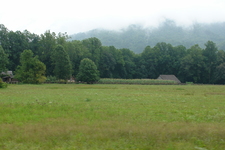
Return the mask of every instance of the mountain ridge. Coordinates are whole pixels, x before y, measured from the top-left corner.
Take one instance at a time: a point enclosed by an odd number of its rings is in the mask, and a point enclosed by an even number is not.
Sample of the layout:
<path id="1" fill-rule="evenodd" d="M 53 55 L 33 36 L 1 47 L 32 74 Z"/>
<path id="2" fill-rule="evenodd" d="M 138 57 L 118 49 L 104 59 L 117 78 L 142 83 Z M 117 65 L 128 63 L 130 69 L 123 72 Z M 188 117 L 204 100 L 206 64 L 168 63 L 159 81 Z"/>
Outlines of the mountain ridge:
<path id="1" fill-rule="evenodd" d="M 204 24 L 196 23 L 191 26 L 187 27 L 178 26 L 173 20 L 167 20 L 156 28 L 148 27 L 146 28 L 141 25 L 132 24 L 126 28 L 123 28 L 117 31 L 115 30 L 98 29 L 94 29 L 89 31 L 75 34 L 71 35 L 71 40 L 81 40 L 86 39 L 91 37 L 95 37 L 99 39 L 102 43 L 102 45 L 107 46 L 114 46 L 119 49 L 123 48 L 127 48 L 137 53 L 141 53 L 147 45 L 152 47 L 156 45 L 157 43 L 162 42 L 170 43 L 174 46 L 182 45 L 188 48 L 196 44 L 203 48 L 205 43 L 210 40 L 216 43 L 218 48 L 225 50 L 225 22 L 208 24 Z"/>

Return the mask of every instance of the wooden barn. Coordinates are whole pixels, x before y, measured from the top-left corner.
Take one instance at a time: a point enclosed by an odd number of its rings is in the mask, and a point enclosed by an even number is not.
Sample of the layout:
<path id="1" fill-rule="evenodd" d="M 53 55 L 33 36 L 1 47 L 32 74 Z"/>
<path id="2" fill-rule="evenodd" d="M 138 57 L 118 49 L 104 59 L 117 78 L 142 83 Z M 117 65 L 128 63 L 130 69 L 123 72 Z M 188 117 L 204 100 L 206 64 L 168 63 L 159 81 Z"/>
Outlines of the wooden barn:
<path id="1" fill-rule="evenodd" d="M 161 80 L 172 80 L 178 83 L 181 83 L 179 79 L 174 75 L 161 75 L 156 79 Z"/>
<path id="2" fill-rule="evenodd" d="M 14 77 L 13 72 L 12 71 L 8 71 L 6 72 L 2 72 L 1 75 L 3 82 L 12 82 Z"/>

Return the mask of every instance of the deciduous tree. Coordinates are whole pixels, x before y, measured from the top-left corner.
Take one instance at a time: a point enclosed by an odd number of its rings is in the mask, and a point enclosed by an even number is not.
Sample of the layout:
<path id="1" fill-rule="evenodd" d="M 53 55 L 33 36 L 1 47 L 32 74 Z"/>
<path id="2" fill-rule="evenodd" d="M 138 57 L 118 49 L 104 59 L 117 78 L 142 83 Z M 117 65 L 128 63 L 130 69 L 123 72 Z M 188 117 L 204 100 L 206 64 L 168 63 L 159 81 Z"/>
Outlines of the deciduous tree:
<path id="1" fill-rule="evenodd" d="M 57 45 L 53 52 L 52 53 L 51 57 L 53 64 L 54 69 L 53 70 L 54 75 L 59 79 L 63 79 L 66 80 L 70 78 L 71 76 L 72 68 L 70 60 L 68 55 L 66 51 L 65 51 L 63 46 L 61 45 Z"/>
<path id="2" fill-rule="evenodd" d="M 9 63 L 9 69 L 11 70 L 15 70 L 18 65 L 20 61 L 20 55 L 24 50 L 29 49 L 29 45 L 28 40 L 25 35 L 21 32 L 19 31 L 15 31 L 17 32 L 10 31 L 8 34 L 10 48 L 9 46 L 9 58 L 10 62 Z"/>
<path id="3" fill-rule="evenodd" d="M 218 84 L 225 84 L 225 62 L 216 67 L 216 68 L 214 75 L 214 82 Z"/>
<path id="4" fill-rule="evenodd" d="M 38 56 L 39 56 L 41 61 L 45 64 L 47 69 L 46 71 L 46 75 L 48 76 L 53 75 L 53 68 L 51 60 L 51 54 L 53 51 L 56 45 L 56 34 L 54 32 L 50 32 L 49 30 L 47 31 L 43 34 L 41 34 L 40 39 L 39 45 L 40 47 L 38 51 Z"/>
<path id="5" fill-rule="evenodd" d="M 104 47 L 101 48 L 101 53 L 99 65 L 100 75 L 103 78 L 113 78 L 113 74 L 112 74 L 115 68 L 116 62 L 115 58 L 114 57 L 110 51 L 109 52 L 109 47 L 104 46 Z"/>
<path id="6" fill-rule="evenodd" d="M 98 72 L 97 67 L 93 61 L 87 58 L 84 58 L 81 62 L 79 68 L 79 72 L 77 76 L 77 80 L 80 81 L 86 82 L 90 84 L 91 83 L 93 83 L 99 80 L 99 70 Z"/>
<path id="7" fill-rule="evenodd" d="M 206 47 L 203 51 L 203 56 L 205 56 L 206 71 L 205 74 L 206 77 L 204 78 L 206 78 L 208 83 L 212 83 L 213 82 L 212 78 L 214 70 L 215 72 L 217 58 L 217 54 L 215 54 L 219 51 L 218 50 L 215 43 L 211 41 L 208 41 L 205 45 Z"/>
<path id="8" fill-rule="evenodd" d="M 24 83 L 29 83 L 36 84 L 44 82 L 46 80 L 45 73 L 46 68 L 45 64 L 40 61 L 37 56 L 33 57 L 33 52 L 30 50 L 25 50 L 21 53 L 20 60 L 21 65 L 18 66 L 16 70 L 16 73 L 15 78 L 16 78 L 20 81 Z"/>
<path id="9" fill-rule="evenodd" d="M 8 56 L 4 51 L 4 50 L 0 44 L 0 73 L 6 71 L 6 67 L 8 63 Z"/>
<path id="10" fill-rule="evenodd" d="M 82 40 L 82 44 L 88 49 L 91 54 L 91 55 L 90 59 L 95 62 L 95 63 L 98 68 L 98 64 L 100 59 L 100 49 L 102 45 L 101 41 L 97 38 L 95 37 L 91 37 L 93 38 L 90 38 Z"/>
<path id="11" fill-rule="evenodd" d="M 90 58 L 91 55 L 87 48 L 83 45 L 81 41 L 77 41 L 75 40 L 73 41 L 67 41 L 67 52 L 70 58 L 71 63 L 72 67 L 72 75 L 76 76 L 78 74 L 79 68 L 80 63 L 82 59 L 86 58 Z"/>
<path id="12" fill-rule="evenodd" d="M 187 50 L 187 54 L 186 56 L 182 58 L 181 63 L 182 71 L 185 76 L 185 81 L 201 83 L 203 80 L 203 72 L 205 68 L 204 57 L 202 54 L 202 50 L 198 45 L 194 45 L 194 46 Z"/>

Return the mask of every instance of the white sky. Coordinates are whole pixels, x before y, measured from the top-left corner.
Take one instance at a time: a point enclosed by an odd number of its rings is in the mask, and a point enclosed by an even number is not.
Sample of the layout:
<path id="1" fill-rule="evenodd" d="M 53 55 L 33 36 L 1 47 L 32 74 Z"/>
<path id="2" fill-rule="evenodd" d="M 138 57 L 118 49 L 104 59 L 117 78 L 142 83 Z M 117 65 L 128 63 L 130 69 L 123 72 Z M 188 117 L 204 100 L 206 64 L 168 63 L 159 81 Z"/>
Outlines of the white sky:
<path id="1" fill-rule="evenodd" d="M 197 22 L 200 23 L 225 22 L 225 0 L 59 0 L 35 0 L 37 1 L 29 0 L 5 0 L 1 2 L 0 15 L 0 24 L 4 24 L 8 29 L 14 31 L 18 30 L 22 31 L 26 29 L 32 33 L 41 34 L 48 30 L 58 33 L 59 32 L 66 32 L 70 35 L 75 33 L 87 31 L 95 28 L 118 29 L 128 26 L 130 24 L 142 24 L 145 26 L 153 26 L 155 27 L 166 19 L 172 19 L 179 25 L 183 25 L 187 26 Z"/>

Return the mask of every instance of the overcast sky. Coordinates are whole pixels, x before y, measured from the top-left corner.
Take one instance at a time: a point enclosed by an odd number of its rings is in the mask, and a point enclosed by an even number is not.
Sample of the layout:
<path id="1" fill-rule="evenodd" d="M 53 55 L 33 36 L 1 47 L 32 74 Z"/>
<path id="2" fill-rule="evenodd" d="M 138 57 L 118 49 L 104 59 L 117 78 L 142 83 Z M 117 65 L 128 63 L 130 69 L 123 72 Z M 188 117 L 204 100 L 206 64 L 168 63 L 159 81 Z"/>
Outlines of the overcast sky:
<path id="1" fill-rule="evenodd" d="M 166 19 L 172 19 L 179 25 L 183 25 L 187 26 L 193 23 L 202 23 L 225 22 L 225 0 L 59 0 L 40 0 L 36 1 L 30 0 L 5 0 L 1 2 L 0 15 L 0 24 L 4 24 L 8 29 L 14 31 L 18 30 L 22 31 L 26 29 L 32 33 L 41 34 L 48 30 L 58 33 L 59 32 L 66 32 L 70 35 L 75 33 L 87 31 L 95 28 L 114 29 L 119 29 L 127 26 L 130 24 L 142 24 L 145 26 L 153 26 L 155 27 Z"/>

